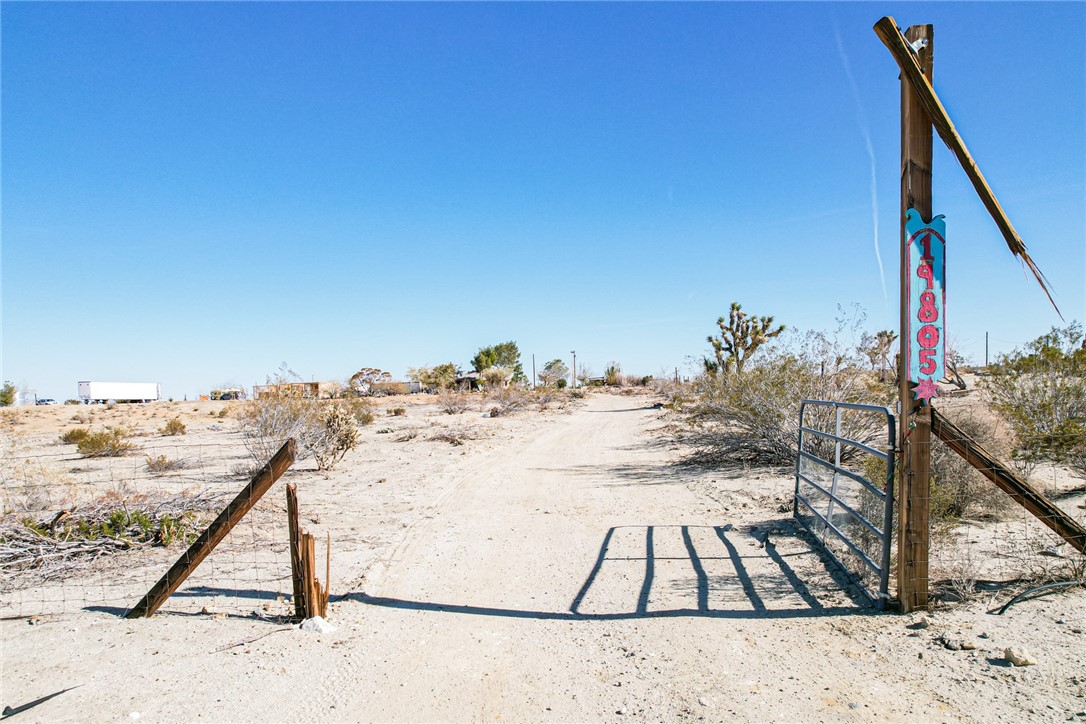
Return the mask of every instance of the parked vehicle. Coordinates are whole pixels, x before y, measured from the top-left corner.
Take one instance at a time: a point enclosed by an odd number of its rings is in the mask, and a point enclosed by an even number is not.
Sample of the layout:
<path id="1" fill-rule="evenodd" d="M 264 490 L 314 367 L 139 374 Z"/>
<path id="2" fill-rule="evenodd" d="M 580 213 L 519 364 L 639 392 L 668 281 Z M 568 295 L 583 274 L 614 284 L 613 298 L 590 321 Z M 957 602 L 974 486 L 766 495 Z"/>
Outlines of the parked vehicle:
<path id="1" fill-rule="evenodd" d="M 54 405 L 58 404 L 55 399 L 47 398 L 40 398 L 36 400 L 36 405 Z"/>

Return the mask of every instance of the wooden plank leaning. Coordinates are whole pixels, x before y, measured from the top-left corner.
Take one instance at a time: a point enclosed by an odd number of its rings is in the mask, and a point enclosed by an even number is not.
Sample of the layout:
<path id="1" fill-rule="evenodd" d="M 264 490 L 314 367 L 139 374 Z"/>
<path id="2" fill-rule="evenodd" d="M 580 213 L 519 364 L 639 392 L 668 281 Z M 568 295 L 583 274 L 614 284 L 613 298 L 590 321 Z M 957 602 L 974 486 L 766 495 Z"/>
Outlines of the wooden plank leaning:
<path id="1" fill-rule="evenodd" d="M 893 17 L 882 17 L 872 29 L 888 49 L 901 69 L 903 76 L 912 86 L 940 137 L 956 157 L 986 208 L 1000 230 L 1011 252 L 1030 269 L 1056 311 L 1063 318 L 1049 290 L 1047 280 L 1030 256 L 1023 241 L 1011 223 L 963 141 L 931 84 L 921 68 L 913 51 L 899 29 Z"/>
<path id="2" fill-rule="evenodd" d="M 1040 492 L 1015 475 L 961 430 L 934 409 L 932 429 L 935 435 L 996 485 L 1078 551 L 1086 554 L 1086 529 L 1063 511 Z"/>
<path id="3" fill-rule="evenodd" d="M 248 484 L 195 541 L 167 572 L 127 614 L 125 618 L 150 617 L 225 537 L 295 461 L 296 447 L 294 439 L 288 439 L 275 455 L 256 473 Z"/>

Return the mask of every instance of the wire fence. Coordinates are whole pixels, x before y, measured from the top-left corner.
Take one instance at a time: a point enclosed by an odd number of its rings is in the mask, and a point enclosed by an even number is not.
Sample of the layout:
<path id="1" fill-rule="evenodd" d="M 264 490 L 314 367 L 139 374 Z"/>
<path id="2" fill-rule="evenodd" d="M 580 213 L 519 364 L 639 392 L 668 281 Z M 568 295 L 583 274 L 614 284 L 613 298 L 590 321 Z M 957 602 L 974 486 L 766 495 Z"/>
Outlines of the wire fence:
<path id="1" fill-rule="evenodd" d="M 951 438 L 974 452 L 978 444 L 998 464 L 971 465 L 945 442 L 933 436 L 931 444 L 932 482 L 928 504 L 931 526 L 929 588 L 937 600 L 950 601 L 982 597 L 1002 600 L 1032 586 L 1059 580 L 1083 580 L 1086 575 L 1086 556 L 1056 530 L 1072 537 L 1086 525 L 1086 477 L 1063 461 L 1044 460 L 1017 449 L 1012 432 L 992 410 L 980 393 L 938 399 L 936 408 L 960 433 Z M 989 478 L 1008 472 L 1027 484 L 1004 491 Z"/>
<path id="2" fill-rule="evenodd" d="M 57 615 L 92 609 L 122 615 L 142 598 L 196 537 L 248 481 L 257 467 L 237 433 L 223 433 L 223 443 L 190 444 L 177 437 L 139 438 L 139 451 L 116 457 L 85 457 L 68 444 L 33 445 L 15 435 L 6 434 L 0 473 L 3 513 L 0 525 L 0 618 Z M 291 573 L 285 500 L 273 491 L 263 498 L 165 603 L 160 612 L 179 614 L 209 613 L 219 615 L 277 618 L 291 615 Z"/>

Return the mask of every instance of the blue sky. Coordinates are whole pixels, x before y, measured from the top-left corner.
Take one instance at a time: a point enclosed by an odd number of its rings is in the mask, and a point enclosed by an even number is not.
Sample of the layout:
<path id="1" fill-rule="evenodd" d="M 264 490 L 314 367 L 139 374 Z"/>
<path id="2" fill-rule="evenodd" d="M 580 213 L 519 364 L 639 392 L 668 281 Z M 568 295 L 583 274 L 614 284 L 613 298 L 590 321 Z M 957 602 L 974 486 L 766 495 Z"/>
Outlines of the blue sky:
<path id="1" fill-rule="evenodd" d="M 511 339 L 541 363 L 574 350 L 599 373 L 611 359 L 642 375 L 686 366 L 732 301 L 801 329 L 832 327 L 838 304 L 863 306 L 870 329 L 897 328 L 899 89 L 897 66 L 870 27 L 882 16 L 935 26 L 935 87 L 998 197 L 1049 280 L 1066 319 L 1086 319 L 1086 3 L 706 3 L 702 4 L 2 3 L 2 377 L 57 399 L 75 397 L 77 380 L 159 381 L 168 397 L 194 396 L 224 382 L 260 383 L 284 361 L 307 379 L 344 379 L 365 365 L 402 374 L 411 366 L 452 361 L 465 366 L 479 347 Z M 994 352 L 1007 351 L 1061 322 L 1038 287 L 1025 276 L 949 151 L 936 139 L 933 204 L 948 224 L 947 328 L 966 355 L 983 362 L 985 331 Z"/>

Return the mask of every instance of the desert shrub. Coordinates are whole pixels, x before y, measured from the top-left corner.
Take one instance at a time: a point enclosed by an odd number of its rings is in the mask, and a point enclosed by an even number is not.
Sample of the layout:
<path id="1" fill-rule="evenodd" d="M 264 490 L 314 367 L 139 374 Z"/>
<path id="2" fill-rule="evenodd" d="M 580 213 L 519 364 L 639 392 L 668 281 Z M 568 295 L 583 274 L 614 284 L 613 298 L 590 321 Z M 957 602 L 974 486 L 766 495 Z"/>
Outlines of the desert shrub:
<path id="1" fill-rule="evenodd" d="M 931 481 L 929 505 L 929 516 L 935 522 L 952 522 L 967 516 L 994 516 L 1007 509 L 1009 497 L 988 480 L 963 458 L 933 436 L 931 447 Z M 1001 441 L 993 435 L 990 426 L 977 416 L 970 414 L 962 414 L 951 421 L 967 435 L 999 459 L 1005 456 L 1006 451 Z"/>
<path id="2" fill-rule="evenodd" d="M 60 442 L 67 444 L 78 444 L 87 437 L 89 431 L 85 428 L 78 427 L 65 431 L 60 437 Z"/>
<path id="3" fill-rule="evenodd" d="M 467 394 L 446 389 L 442 389 L 438 394 L 438 405 L 442 412 L 450 415 L 459 414 L 465 411 L 470 405 L 470 398 Z"/>
<path id="4" fill-rule="evenodd" d="M 991 370 L 993 374 L 986 379 L 985 386 L 994 407 L 1011 426 L 1016 438 L 1016 450 L 1014 456 L 1019 464 L 1031 465 L 1043 460 L 1067 463 L 1076 468 L 1075 462 L 1086 457 L 1086 347 L 1082 347 L 1083 335 L 1081 323 L 1073 322 L 1064 328 L 1056 328 L 1032 341 L 1025 347 L 1001 358 Z"/>
<path id="5" fill-rule="evenodd" d="M 63 404 L 66 405 L 81 405 L 83 404 L 82 400 L 74 399 L 66 399 Z"/>
<path id="6" fill-rule="evenodd" d="M 562 409 L 568 406 L 570 397 L 576 393 L 570 392 L 566 392 L 560 385 L 558 388 L 542 387 L 534 391 L 532 398 L 539 407 L 540 410 L 546 410 L 555 407 Z"/>
<path id="7" fill-rule="evenodd" d="M 161 474 L 175 470 L 181 469 L 185 467 L 185 462 L 180 459 L 172 459 L 164 455 L 158 455 L 156 456 L 146 456 L 146 466 L 149 471 L 154 474 Z"/>
<path id="8" fill-rule="evenodd" d="M 390 408 L 386 410 L 386 415 L 391 416 L 406 416 L 406 409 L 402 407 L 396 407 L 394 408 Z"/>
<path id="9" fill-rule="evenodd" d="M 350 450 L 356 447 L 359 441 L 359 433 L 356 418 L 352 412 L 340 404 L 327 404 L 322 407 L 320 421 L 323 431 L 320 441 L 312 450 L 319 470 L 330 470 Z"/>
<path id="10" fill-rule="evenodd" d="M 297 446 L 297 459 L 315 458 L 319 469 L 327 470 L 358 443 L 357 423 L 353 412 L 343 407 L 343 401 L 320 401 L 285 395 L 274 395 L 246 402 L 238 408 L 238 417 L 246 449 L 258 465 L 266 463 L 288 438 L 294 438 Z"/>
<path id="11" fill-rule="evenodd" d="M 704 373 L 692 383 L 689 395 L 673 402 L 680 418 L 674 437 L 692 447 L 691 463 L 794 464 L 797 452 L 799 404 L 804 398 L 885 405 L 893 399 L 894 391 L 864 369 L 857 351 L 841 338 L 858 323 L 844 318 L 833 333 L 813 332 L 789 338 L 784 348 L 768 350 L 746 364 L 742 372 L 729 368 Z M 877 447 L 884 443 L 885 423 L 881 416 L 868 414 L 842 414 L 842 434 L 854 440 Z M 829 408 L 808 408 L 805 426 L 832 432 L 834 411 Z M 809 451 L 825 459 L 832 459 L 832 441 L 809 435 Z M 851 445 L 842 449 L 844 461 L 859 455 L 859 450 Z"/>
<path id="12" fill-rule="evenodd" d="M 125 427 L 109 427 L 104 430 L 96 431 L 89 431 L 77 444 L 78 451 L 85 457 L 116 457 L 123 456 L 135 449 L 134 443 L 130 440 L 131 434 Z"/>
<path id="13" fill-rule="evenodd" d="M 348 397 L 336 402 L 342 409 L 353 417 L 357 425 L 364 426 L 371 424 L 375 418 L 368 400 L 360 397 Z"/>
<path id="14" fill-rule="evenodd" d="M 486 396 L 483 403 L 489 417 L 509 416 L 525 408 L 529 401 L 529 397 L 521 388 L 509 386 L 491 389 Z"/>
<path id="15" fill-rule="evenodd" d="M 622 384 L 621 366 L 618 362 L 612 361 L 605 367 L 603 384 L 607 386 L 618 386 Z"/>
<path id="16" fill-rule="evenodd" d="M 186 426 L 179 416 L 169 419 L 163 427 L 159 429 L 159 433 L 164 436 L 173 436 L 186 434 Z"/>

